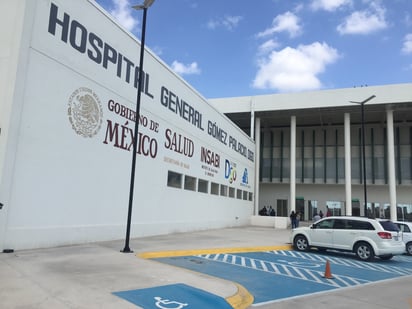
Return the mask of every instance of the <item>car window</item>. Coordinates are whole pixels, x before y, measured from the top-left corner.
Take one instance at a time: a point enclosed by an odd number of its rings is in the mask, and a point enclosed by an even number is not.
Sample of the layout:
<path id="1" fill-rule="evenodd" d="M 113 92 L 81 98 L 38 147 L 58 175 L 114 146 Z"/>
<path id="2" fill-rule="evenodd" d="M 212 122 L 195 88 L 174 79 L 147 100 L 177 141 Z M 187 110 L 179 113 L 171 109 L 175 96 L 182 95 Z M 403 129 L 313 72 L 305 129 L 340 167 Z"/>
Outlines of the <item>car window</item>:
<path id="1" fill-rule="evenodd" d="M 339 219 L 335 219 L 334 222 L 333 228 L 336 229 L 346 229 L 346 220 Z"/>
<path id="2" fill-rule="evenodd" d="M 411 231 L 408 225 L 399 223 L 396 223 L 396 224 L 401 231 L 403 232 L 410 233 Z"/>
<path id="3" fill-rule="evenodd" d="M 397 231 L 395 232 L 399 231 L 399 227 L 394 223 L 392 221 L 386 220 L 384 221 L 378 221 L 380 224 L 384 229 L 384 230 L 389 231 Z"/>
<path id="4" fill-rule="evenodd" d="M 328 219 L 321 221 L 315 224 L 315 227 L 318 229 L 330 229 L 334 226 L 333 225 L 334 220 L 332 219 Z"/>
<path id="5" fill-rule="evenodd" d="M 348 220 L 347 225 L 347 229 L 360 230 L 374 230 L 374 229 L 373 225 L 369 222 L 365 221 L 353 220 Z"/>

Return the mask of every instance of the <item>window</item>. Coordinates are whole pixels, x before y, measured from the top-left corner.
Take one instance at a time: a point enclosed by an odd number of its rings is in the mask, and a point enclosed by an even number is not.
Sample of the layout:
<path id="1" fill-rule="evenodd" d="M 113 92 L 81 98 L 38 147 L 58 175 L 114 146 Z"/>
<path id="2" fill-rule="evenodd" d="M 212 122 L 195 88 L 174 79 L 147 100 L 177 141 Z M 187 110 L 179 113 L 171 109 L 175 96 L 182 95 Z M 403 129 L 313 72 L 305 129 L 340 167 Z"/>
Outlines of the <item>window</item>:
<path id="1" fill-rule="evenodd" d="M 253 201 L 253 193 L 251 192 L 249 192 L 249 201 Z"/>
<path id="2" fill-rule="evenodd" d="M 288 216 L 287 205 L 287 200 L 278 199 L 277 201 L 276 208 L 276 213 L 278 216 L 282 216 L 286 217 Z"/>
<path id="3" fill-rule="evenodd" d="M 235 188 L 231 187 L 229 187 L 229 197 L 234 198 L 235 196 Z"/>
<path id="4" fill-rule="evenodd" d="M 398 226 L 396 224 L 391 221 L 379 221 L 379 222 L 386 232 L 387 231 L 393 231 L 398 232 L 399 230 Z"/>
<path id="5" fill-rule="evenodd" d="M 308 213 L 309 218 L 307 219 L 309 219 L 313 218 L 314 214 L 319 212 L 318 211 L 317 207 L 318 203 L 316 200 L 308 200 L 308 207 L 309 215 Z"/>
<path id="6" fill-rule="evenodd" d="M 208 181 L 202 179 L 198 179 L 198 192 L 207 193 L 208 193 Z"/>
<path id="7" fill-rule="evenodd" d="M 335 229 L 346 229 L 346 220 L 336 219 L 335 219 L 333 227 Z"/>
<path id="8" fill-rule="evenodd" d="M 314 227 L 315 225 L 317 229 L 332 229 L 334 221 L 333 219 L 328 219 L 324 220 L 320 222 L 315 224 Z"/>
<path id="9" fill-rule="evenodd" d="M 411 221 L 412 217 L 412 205 L 410 204 L 397 204 L 397 220 L 400 221 Z"/>
<path id="10" fill-rule="evenodd" d="M 247 191 L 243 191 L 243 200 L 247 200 L 248 198 L 248 192 Z"/>
<path id="11" fill-rule="evenodd" d="M 411 230 L 408 225 L 404 224 L 397 223 L 397 225 L 402 232 L 407 233 L 411 233 Z"/>
<path id="12" fill-rule="evenodd" d="M 348 224 L 347 228 L 349 229 L 356 230 L 374 230 L 374 229 L 373 225 L 369 222 L 364 221 L 352 220 L 348 220 Z"/>
<path id="13" fill-rule="evenodd" d="M 184 189 L 187 190 L 196 191 L 196 178 L 189 176 L 185 175 L 184 185 Z"/>
<path id="14" fill-rule="evenodd" d="M 237 190 L 237 199 L 242 199 L 242 190 L 238 189 Z"/>
<path id="15" fill-rule="evenodd" d="M 331 213 L 330 215 L 333 216 L 341 216 L 342 206 L 343 202 L 339 201 L 327 201 L 326 204 L 329 209 Z"/>
<path id="16" fill-rule="evenodd" d="M 227 196 L 228 192 L 228 188 L 227 186 L 222 184 L 220 187 L 220 195 L 223 196 Z"/>
<path id="17" fill-rule="evenodd" d="M 180 188 L 182 187 L 182 174 L 177 173 L 172 171 L 168 171 L 168 177 L 167 184 L 169 187 Z"/>
<path id="18" fill-rule="evenodd" d="M 219 184 L 215 183 L 212 182 L 211 185 L 211 194 L 218 195 L 219 195 Z"/>

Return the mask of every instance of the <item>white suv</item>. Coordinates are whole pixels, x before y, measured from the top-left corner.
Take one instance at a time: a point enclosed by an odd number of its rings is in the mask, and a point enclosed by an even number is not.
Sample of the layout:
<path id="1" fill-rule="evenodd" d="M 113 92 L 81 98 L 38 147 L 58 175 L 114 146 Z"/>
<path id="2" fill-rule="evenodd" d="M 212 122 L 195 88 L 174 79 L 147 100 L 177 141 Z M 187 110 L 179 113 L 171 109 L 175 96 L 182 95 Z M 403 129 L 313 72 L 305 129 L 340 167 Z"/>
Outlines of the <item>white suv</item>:
<path id="1" fill-rule="evenodd" d="M 291 233 L 291 242 L 296 250 L 305 251 L 313 247 L 323 250 L 329 249 L 354 252 L 360 260 L 370 261 L 375 255 L 386 260 L 390 259 L 395 255 L 399 255 L 405 253 L 405 246 L 402 240 L 402 235 L 398 228 L 392 221 L 372 219 L 364 217 L 337 216 L 335 217 L 326 217 L 307 227 L 301 227 L 293 229 Z"/>
<path id="2" fill-rule="evenodd" d="M 396 221 L 393 222 L 399 227 L 399 228 L 403 235 L 403 241 L 405 244 L 406 252 L 408 255 L 412 255 L 412 222 Z"/>

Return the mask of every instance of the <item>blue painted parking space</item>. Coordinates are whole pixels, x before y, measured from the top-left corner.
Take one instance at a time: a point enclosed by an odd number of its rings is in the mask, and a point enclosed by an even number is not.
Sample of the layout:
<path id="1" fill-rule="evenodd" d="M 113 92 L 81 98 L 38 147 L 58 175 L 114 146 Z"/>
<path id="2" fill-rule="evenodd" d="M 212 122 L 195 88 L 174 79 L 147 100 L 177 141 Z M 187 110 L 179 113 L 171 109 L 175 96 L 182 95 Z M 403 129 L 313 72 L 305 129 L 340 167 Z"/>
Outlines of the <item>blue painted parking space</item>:
<path id="1" fill-rule="evenodd" d="M 157 258 L 157 261 L 203 273 L 241 284 L 254 296 L 254 304 L 276 301 L 281 299 L 342 288 L 351 287 L 378 281 L 390 279 L 402 276 L 412 275 L 412 257 L 406 256 L 397 256 L 388 261 L 376 259 L 372 262 L 359 261 L 352 255 L 330 252 L 323 253 L 311 252 L 302 252 L 283 250 L 260 252 L 203 254 L 179 257 Z M 324 278 L 327 260 L 328 260 L 333 279 Z"/>
<path id="2" fill-rule="evenodd" d="M 160 286 L 151 288 L 114 292 L 113 294 L 145 309 L 154 309 L 158 308 L 163 309 L 184 309 L 214 308 L 228 309 L 232 307 L 222 298 L 202 290 L 183 284 L 174 284 L 170 285 Z"/>

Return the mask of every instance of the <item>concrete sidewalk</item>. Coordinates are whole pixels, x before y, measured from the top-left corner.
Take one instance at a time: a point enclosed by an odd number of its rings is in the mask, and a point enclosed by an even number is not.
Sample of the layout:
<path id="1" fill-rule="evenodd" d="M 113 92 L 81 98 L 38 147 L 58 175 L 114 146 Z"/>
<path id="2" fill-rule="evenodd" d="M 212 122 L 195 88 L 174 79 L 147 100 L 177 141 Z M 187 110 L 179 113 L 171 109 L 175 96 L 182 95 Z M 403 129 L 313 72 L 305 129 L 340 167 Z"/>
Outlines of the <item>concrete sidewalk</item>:
<path id="1" fill-rule="evenodd" d="M 270 228 L 249 226 L 240 228 L 233 228 L 132 239 L 129 247 L 134 250 L 134 255 L 118 252 L 124 247 L 124 240 L 54 248 L 22 251 L 0 254 L 0 308 L 52 308 L 56 309 L 77 308 L 139 308 L 134 305 L 113 295 L 112 292 L 144 288 L 180 283 L 204 290 L 224 298 L 238 294 L 238 286 L 234 283 L 143 258 L 135 255 L 149 252 L 227 248 L 237 248 L 283 246 L 288 244 L 290 230 L 281 230 Z M 260 306 L 258 308 L 346 308 L 351 307 L 374 308 L 412 308 L 412 275 L 398 279 L 354 288 L 350 288 L 290 299 Z M 241 304 L 236 308 L 245 308 Z"/>

